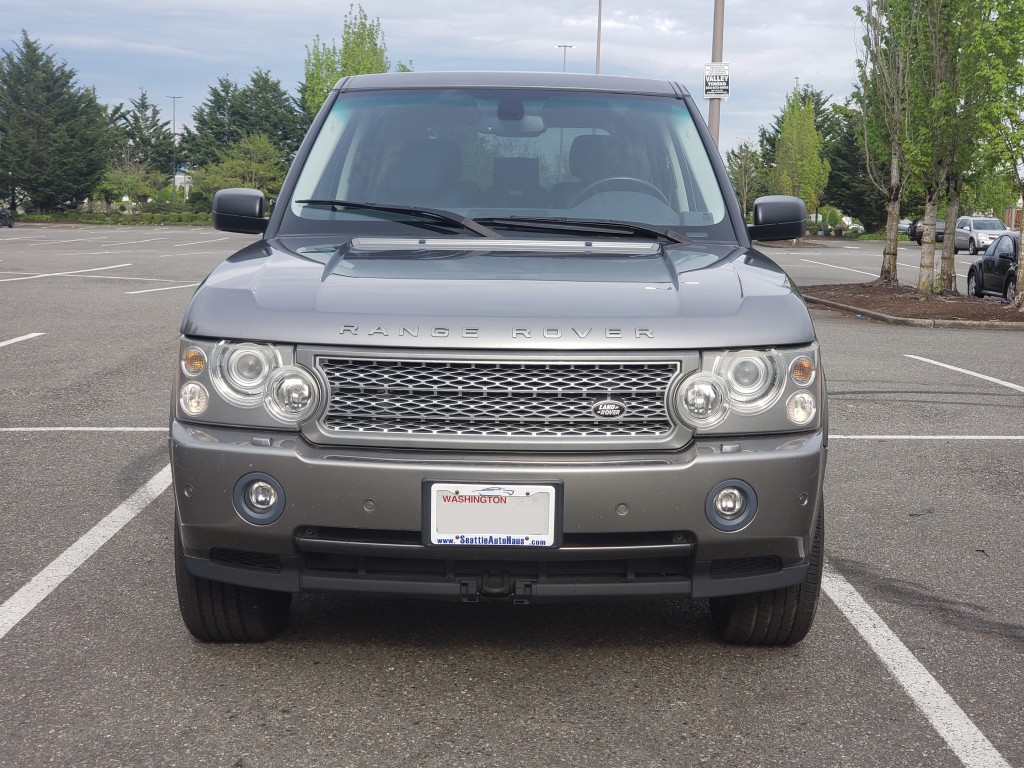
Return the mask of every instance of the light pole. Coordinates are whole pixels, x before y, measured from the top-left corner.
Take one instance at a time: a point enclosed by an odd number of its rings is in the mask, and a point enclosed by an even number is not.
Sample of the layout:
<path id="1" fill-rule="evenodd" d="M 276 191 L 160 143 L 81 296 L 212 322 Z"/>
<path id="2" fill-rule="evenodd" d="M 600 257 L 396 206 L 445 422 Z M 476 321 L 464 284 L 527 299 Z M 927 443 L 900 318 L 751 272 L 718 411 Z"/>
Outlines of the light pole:
<path id="1" fill-rule="evenodd" d="M 176 100 L 183 98 L 180 96 L 167 96 L 172 102 L 172 191 L 173 199 L 175 203 L 177 198 L 176 191 L 177 167 L 176 158 Z"/>
<path id="2" fill-rule="evenodd" d="M 724 0 L 714 0 L 712 62 L 717 63 L 722 62 L 723 46 Z M 716 146 L 719 145 L 721 98 L 711 98 L 709 106 L 709 130 Z"/>
<path id="3" fill-rule="evenodd" d="M 557 48 L 561 48 L 563 51 L 563 62 L 562 73 L 566 72 L 566 61 L 567 49 L 573 49 L 578 46 L 565 44 L 560 44 L 555 46 Z"/>
<path id="4" fill-rule="evenodd" d="M 597 34 L 596 51 L 595 74 L 600 74 L 601 49 L 601 38 L 602 16 L 602 0 L 598 0 Z"/>

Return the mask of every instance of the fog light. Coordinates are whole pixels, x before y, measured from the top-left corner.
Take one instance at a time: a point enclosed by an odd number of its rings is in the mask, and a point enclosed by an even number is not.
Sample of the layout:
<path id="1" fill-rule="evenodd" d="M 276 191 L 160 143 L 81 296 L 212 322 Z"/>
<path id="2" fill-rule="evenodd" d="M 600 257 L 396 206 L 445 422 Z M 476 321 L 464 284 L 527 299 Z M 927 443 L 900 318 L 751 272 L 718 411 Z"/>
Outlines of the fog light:
<path id="1" fill-rule="evenodd" d="M 268 483 L 264 481 L 255 481 L 249 485 L 246 494 L 247 501 L 250 507 L 257 511 L 264 512 L 272 507 L 276 504 L 278 496 L 276 490 Z"/>
<path id="2" fill-rule="evenodd" d="M 718 484 L 712 489 L 707 498 L 705 508 L 707 518 L 711 525 L 722 531 L 729 532 L 737 531 L 749 525 L 757 512 L 757 497 L 752 486 L 744 481 L 736 479 L 731 479 Z"/>
<path id="3" fill-rule="evenodd" d="M 738 488 L 730 487 L 719 491 L 714 498 L 713 502 L 715 510 L 720 517 L 730 521 L 734 520 L 742 515 L 746 506 L 744 495 Z"/>
<path id="4" fill-rule="evenodd" d="M 233 493 L 233 502 L 236 513 L 245 521 L 254 525 L 267 525 L 279 519 L 285 510 L 285 496 L 282 486 L 272 477 L 263 473 L 248 473 L 236 482 Z"/>

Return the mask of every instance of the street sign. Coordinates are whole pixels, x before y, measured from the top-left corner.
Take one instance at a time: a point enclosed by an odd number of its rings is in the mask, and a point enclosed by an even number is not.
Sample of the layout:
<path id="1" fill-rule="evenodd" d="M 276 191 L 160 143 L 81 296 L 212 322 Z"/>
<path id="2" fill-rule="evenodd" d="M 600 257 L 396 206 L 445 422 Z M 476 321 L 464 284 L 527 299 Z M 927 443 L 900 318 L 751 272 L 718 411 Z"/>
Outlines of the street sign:
<path id="1" fill-rule="evenodd" d="M 730 95 L 730 83 L 729 62 L 712 62 L 705 64 L 704 89 L 704 99 L 728 99 Z"/>

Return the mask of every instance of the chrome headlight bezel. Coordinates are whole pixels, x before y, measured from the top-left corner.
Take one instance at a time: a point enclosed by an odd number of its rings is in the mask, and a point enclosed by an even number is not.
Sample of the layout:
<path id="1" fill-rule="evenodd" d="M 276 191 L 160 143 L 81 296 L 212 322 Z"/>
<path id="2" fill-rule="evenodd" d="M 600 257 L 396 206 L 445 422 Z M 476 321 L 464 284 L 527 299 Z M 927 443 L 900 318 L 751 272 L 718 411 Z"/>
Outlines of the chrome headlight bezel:
<path id="1" fill-rule="evenodd" d="M 296 430 L 304 422 L 314 417 L 323 403 L 323 388 L 315 373 L 295 363 L 295 348 L 288 345 L 221 340 L 211 341 L 183 338 L 180 343 L 175 402 L 175 416 L 180 420 L 236 426 Z M 279 398 L 274 397 L 273 390 L 282 380 L 301 381 Z M 196 406 L 205 393 L 205 403 L 200 408 Z M 208 361 L 207 365 L 196 364 L 199 360 Z"/>
<path id="2" fill-rule="evenodd" d="M 702 354 L 700 367 L 682 377 L 672 392 L 669 402 L 677 419 L 696 435 L 769 434 L 817 429 L 821 422 L 824 392 L 817 343 L 789 350 L 781 348 L 707 351 Z M 700 394 L 716 391 L 714 408 L 706 408 L 709 398 Z"/>

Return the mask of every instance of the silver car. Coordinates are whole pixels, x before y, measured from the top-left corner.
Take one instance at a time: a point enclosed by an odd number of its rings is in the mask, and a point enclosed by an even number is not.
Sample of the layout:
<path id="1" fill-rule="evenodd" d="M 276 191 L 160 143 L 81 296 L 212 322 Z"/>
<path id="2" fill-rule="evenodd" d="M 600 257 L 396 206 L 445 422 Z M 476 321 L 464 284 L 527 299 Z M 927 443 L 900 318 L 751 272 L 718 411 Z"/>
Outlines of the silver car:
<path id="1" fill-rule="evenodd" d="M 955 231 L 954 254 L 966 249 L 972 256 L 984 250 L 1002 234 L 1010 234 L 1010 232 L 998 218 L 988 217 L 963 216 L 957 219 Z"/>
<path id="2" fill-rule="evenodd" d="M 205 642 L 267 640 L 286 625 L 292 594 L 307 591 L 521 604 L 554 600 L 707 598 L 719 635 L 729 642 L 769 645 L 799 642 L 813 625 L 822 571 L 828 403 L 818 344 L 807 308 L 792 280 L 750 241 L 800 237 L 808 215 L 801 199 L 779 196 L 758 199 L 748 228 L 721 160 L 689 92 L 672 82 L 591 75 L 464 73 L 403 73 L 344 77 L 331 92 L 299 151 L 269 219 L 259 190 L 222 189 L 212 204 L 215 227 L 259 237 L 212 272 L 196 292 L 183 319 L 169 434 L 175 501 L 175 563 L 180 610 L 188 631 Z"/>

